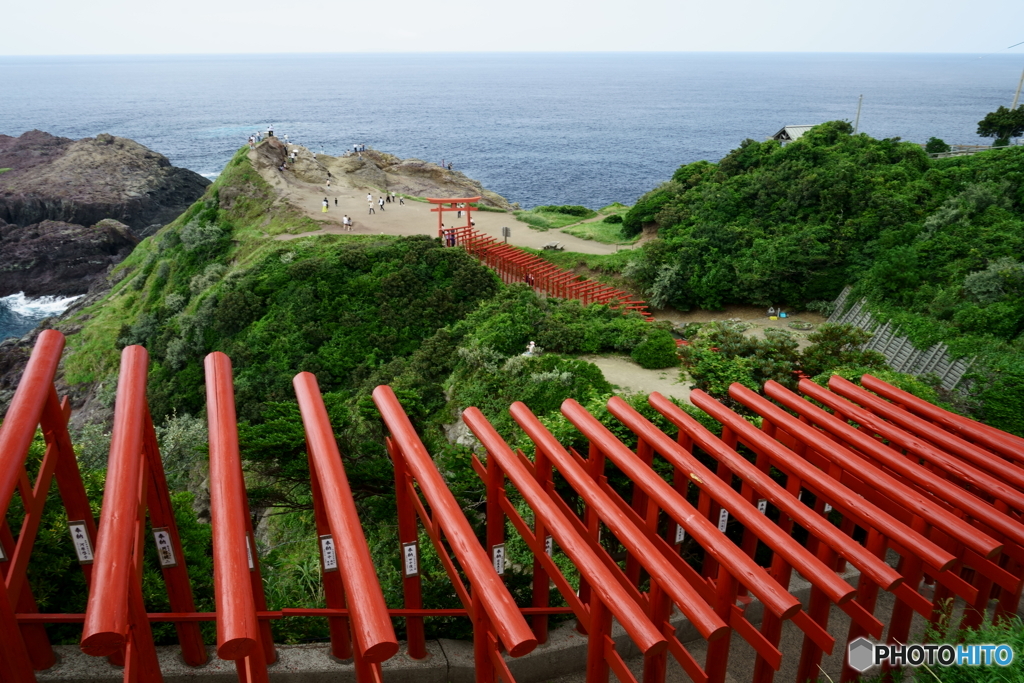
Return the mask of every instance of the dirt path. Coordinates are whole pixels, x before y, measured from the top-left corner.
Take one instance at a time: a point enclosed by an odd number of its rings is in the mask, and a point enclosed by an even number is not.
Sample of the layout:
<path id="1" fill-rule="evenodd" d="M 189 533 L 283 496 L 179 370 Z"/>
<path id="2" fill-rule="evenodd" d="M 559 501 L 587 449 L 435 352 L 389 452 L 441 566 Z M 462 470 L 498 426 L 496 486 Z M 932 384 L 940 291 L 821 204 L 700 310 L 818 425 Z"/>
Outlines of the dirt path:
<path id="1" fill-rule="evenodd" d="M 690 388 L 690 381 L 686 379 L 679 383 L 680 373 L 679 368 L 670 368 L 662 370 L 650 370 L 641 367 L 627 356 L 613 355 L 588 355 L 580 358 L 599 366 L 606 380 L 622 393 L 638 393 L 649 394 L 656 391 L 669 398 L 675 398 L 689 402 Z"/>
<path id="2" fill-rule="evenodd" d="M 808 344 L 806 336 L 828 319 L 814 312 L 788 313 L 786 318 L 770 319 L 765 308 L 749 306 L 727 306 L 721 311 L 707 311 L 699 309 L 683 312 L 673 309 L 655 309 L 652 313 L 656 320 L 669 321 L 676 325 L 684 325 L 695 322 L 728 321 L 728 320 L 739 321 L 747 325 L 746 334 L 763 338 L 765 329 L 770 328 L 783 329 L 793 334 L 802 348 Z M 792 328 L 790 323 L 810 323 L 814 329 L 802 330 Z"/>

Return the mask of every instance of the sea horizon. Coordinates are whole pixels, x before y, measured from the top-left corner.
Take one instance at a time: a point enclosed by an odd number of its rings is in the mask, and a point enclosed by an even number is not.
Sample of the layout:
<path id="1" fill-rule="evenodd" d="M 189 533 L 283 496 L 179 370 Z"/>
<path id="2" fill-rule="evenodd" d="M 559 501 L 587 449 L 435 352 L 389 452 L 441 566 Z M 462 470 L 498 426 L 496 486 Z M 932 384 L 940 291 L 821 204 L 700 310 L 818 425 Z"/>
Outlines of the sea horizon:
<path id="1" fill-rule="evenodd" d="M 858 130 L 879 139 L 897 137 L 921 144 L 933 135 L 951 144 L 985 144 L 976 134 L 977 123 L 986 113 L 1011 103 L 1024 62 L 1020 55 L 959 53 L 606 52 L 426 53 L 363 52 L 351 53 L 0 56 L 0 91 L 7 96 L 0 114 L 0 134 L 15 135 L 34 129 L 75 139 L 106 133 L 130 138 L 166 156 L 173 163 L 214 179 L 249 135 L 272 124 L 278 137 L 336 156 L 360 143 L 405 158 L 448 163 L 489 189 L 526 208 L 544 204 L 579 204 L 595 209 L 617 202 L 628 204 L 670 178 L 678 166 L 703 160 L 716 162 L 745 139 L 764 140 L 785 126 L 856 119 L 859 97 L 864 95 Z"/>
<path id="2" fill-rule="evenodd" d="M 0 117 L 0 133 L 14 136 L 33 128 L 74 139 L 105 133 L 131 138 L 168 157 L 172 163 L 214 178 L 251 133 L 273 124 L 277 133 L 312 149 L 337 155 L 359 143 L 406 158 L 453 162 L 456 169 L 525 208 L 543 204 L 582 204 L 594 209 L 616 201 L 628 204 L 671 176 L 680 165 L 700 160 L 717 161 L 747 138 L 763 140 L 784 126 L 856 118 L 859 95 L 864 95 L 859 130 L 875 137 L 897 137 L 922 144 L 933 135 L 954 144 L 985 143 L 975 135 L 976 124 L 987 112 L 1011 102 L 1024 59 L 1014 54 L 783 52 L 416 52 L 0 56 L 0 90 L 9 95 Z"/>

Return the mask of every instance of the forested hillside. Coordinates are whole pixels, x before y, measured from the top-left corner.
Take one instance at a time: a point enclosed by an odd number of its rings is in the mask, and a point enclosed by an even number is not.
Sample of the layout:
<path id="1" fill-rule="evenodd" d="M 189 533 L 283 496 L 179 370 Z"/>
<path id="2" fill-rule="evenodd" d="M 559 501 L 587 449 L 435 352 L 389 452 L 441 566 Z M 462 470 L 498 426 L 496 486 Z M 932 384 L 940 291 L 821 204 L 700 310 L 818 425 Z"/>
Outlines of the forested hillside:
<path id="1" fill-rule="evenodd" d="M 1024 434 L 1024 343 L 1024 153 L 1024 147 L 1012 147 L 964 157 L 932 160 L 918 145 L 854 134 L 846 121 L 819 125 L 791 144 L 746 141 L 717 164 L 700 162 L 680 167 L 669 182 L 642 197 L 625 217 L 623 230 L 633 234 L 655 227 L 659 238 L 647 244 L 626 272 L 656 306 L 715 309 L 728 304 L 782 305 L 788 308 L 821 308 L 848 284 L 855 285 L 855 299 L 864 296 L 881 319 L 893 319 L 921 347 L 945 341 L 956 356 L 978 356 L 971 377 L 976 414 L 996 426 Z"/>
<path id="2" fill-rule="evenodd" d="M 210 351 L 223 351 L 232 358 L 240 440 L 270 606 L 324 605 L 304 434 L 291 380 L 301 370 L 316 373 L 388 599 L 394 605 L 402 604 L 392 465 L 383 445 L 383 425 L 369 395 L 378 384 L 391 384 L 464 505 L 471 509 L 483 494 L 469 465 L 469 449 L 445 433 L 457 428 L 460 409 L 475 403 L 512 439 L 517 438 L 505 411 L 511 402 L 524 399 L 541 418 L 551 421 L 567 396 L 595 405 L 613 390 L 597 367 L 572 355 L 613 351 L 632 355 L 649 368 L 679 365 L 670 333 L 635 314 L 625 315 L 602 306 L 538 297 L 526 285 L 504 286 L 492 271 L 461 249 L 448 249 L 431 237 L 324 235 L 280 242 L 275 235 L 313 231 L 320 226 L 283 203 L 253 169 L 243 149 L 204 195 L 174 222 L 143 242 L 112 274 L 113 286 L 105 298 L 57 324 L 69 335 L 63 377 L 78 395 L 90 395 L 85 426 L 74 435 L 90 496 L 96 505 L 102 495 L 120 350 L 131 343 L 146 346 L 150 356 L 149 401 L 180 525 L 187 537 L 187 560 L 200 576 L 210 576 L 210 536 L 207 524 L 207 443 L 203 359 Z M 42 611 L 81 612 L 84 587 L 58 507 L 43 521 L 48 533 L 37 543 L 30 572 Z M 423 564 L 428 605 L 453 607 L 457 602 L 440 563 L 424 539 Z M 274 622 L 277 640 L 291 642 L 323 638 L 328 634 L 325 620 L 288 619 Z M 150 610 L 168 610 L 154 554 L 144 580 Z M 212 609 L 212 587 L 208 579 L 196 582 L 199 609 Z M 466 635 L 463 621 L 435 620 L 434 633 Z M 75 628 L 52 627 L 54 639 L 76 641 Z M 542 356 L 522 356 L 530 340 L 545 350 Z M 44 450 L 39 439 L 29 466 L 34 471 Z M 173 629 L 159 626 L 158 639 L 172 638 Z M 528 551 L 510 544 L 510 559 Z M 531 584 L 528 576 L 516 584 L 523 591 Z"/>

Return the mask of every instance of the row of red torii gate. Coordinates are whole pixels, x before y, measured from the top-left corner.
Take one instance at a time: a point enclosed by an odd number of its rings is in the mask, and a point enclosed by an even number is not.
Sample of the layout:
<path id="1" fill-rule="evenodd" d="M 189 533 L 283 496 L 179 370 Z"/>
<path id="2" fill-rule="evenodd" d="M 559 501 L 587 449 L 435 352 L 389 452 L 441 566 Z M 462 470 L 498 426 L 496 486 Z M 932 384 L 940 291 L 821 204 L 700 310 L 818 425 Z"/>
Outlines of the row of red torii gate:
<path id="1" fill-rule="evenodd" d="M 654 321 L 645 302 L 629 293 L 598 281 L 585 278 L 574 272 L 557 266 L 540 257 L 502 242 L 491 236 L 477 230 L 471 215 L 481 196 L 462 198 L 427 198 L 428 202 L 436 206 L 431 211 L 438 214 L 438 237 L 443 245 L 449 247 L 461 247 L 495 271 L 505 284 L 523 283 L 549 296 L 579 301 L 584 305 L 599 303 L 624 312 L 634 311 L 650 322 Z M 465 225 L 444 224 L 444 215 L 455 211 L 458 217 L 465 213 Z"/>
<path id="2" fill-rule="evenodd" d="M 866 374 L 861 387 L 835 376 L 825 388 L 803 379 L 798 394 L 770 381 L 761 395 L 734 384 L 729 396 L 760 418 L 760 428 L 701 391 L 693 391 L 692 402 L 723 426 L 718 436 L 661 394 L 650 394 L 649 404 L 675 427 L 666 434 L 617 396 L 606 405 L 628 445 L 571 398 L 561 411 L 590 443 L 583 453 L 563 446 L 522 402 L 510 405 L 511 416 L 533 444 L 532 454 L 511 448 L 477 408 L 468 408 L 462 417 L 481 445 L 472 464 L 487 490 L 485 529 L 475 532 L 390 387 L 378 386 L 372 397 L 387 429 L 386 448 L 393 462 L 405 604 L 386 606 L 315 376 L 305 372 L 293 378 L 306 438 L 327 608 L 267 609 L 238 443 L 231 365 L 227 355 L 213 352 L 205 361 L 216 612 L 196 612 L 146 398 L 148 356 L 144 347 L 127 346 L 122 355 L 107 476 L 98 525 L 90 510 L 67 428 L 70 407 L 53 386 L 65 339 L 57 330 L 42 331 L 0 431 L 0 682 L 27 683 L 56 661 L 45 624 L 82 623 L 81 650 L 122 666 L 124 681 L 162 681 L 150 624 L 174 622 L 184 662 L 200 667 L 208 658 L 198 622 L 216 621 L 216 657 L 235 661 L 239 681 L 269 681 L 267 666 L 277 659 L 269 622 L 284 617 L 327 617 L 332 637 L 323 654 L 353 660 L 356 680 L 382 681 L 381 663 L 402 650 L 414 660 L 427 656 L 423 619 L 458 616 L 472 620 L 476 681 L 514 681 L 509 663 L 544 645 L 551 615 L 572 615 L 587 642 L 586 681 L 637 681 L 610 637 L 615 620 L 643 655 L 642 681 L 661 683 L 672 660 L 694 681 L 722 683 L 729 668 L 730 643 L 741 638 L 757 653 L 750 680 L 770 682 L 786 656 L 797 661 L 798 681 L 816 680 L 823 655 L 860 636 L 906 643 L 913 616 L 937 621 L 950 597 L 963 601 L 965 626 L 1017 613 L 1024 559 L 1024 440 L 943 410 Z M 44 504 L 55 480 L 88 591 L 85 614 L 40 614 L 26 576 Z M 420 539 L 433 544 L 464 607 L 436 610 L 423 604 L 419 574 Z M 533 590 L 529 605 L 517 605 L 504 583 L 504 542 L 509 523 L 533 551 Z M 140 585 L 145 544 L 156 543 L 172 613 L 147 613 Z M 678 610 L 708 644 L 702 662 L 678 639 L 669 620 Z M 33 483 L 24 465 L 36 430 L 41 428 L 47 449 Z M 787 620 L 805 635 L 800 651 L 780 651 L 780 635 Z M 787 591 L 794 569 L 812 584 L 807 605 Z M 604 475 L 609 462 L 629 478 L 631 490 L 621 496 Z M 874 615 L 880 590 L 891 593 L 895 603 L 886 625 Z M 848 632 L 829 632 L 829 613 L 835 607 L 850 617 Z M 559 567 L 554 554 L 563 552 L 578 571 L 578 590 Z M 702 550 L 703 560 L 692 566 L 680 552 L 685 544 Z M 839 573 L 849 563 L 861 573 L 855 589 Z M 746 614 L 752 599 L 765 606 L 759 624 Z M 532 520 L 509 500 L 510 487 L 527 503 Z M 405 619 L 408 641 L 398 643 L 392 621 Z M 24 518 L 9 518 L 13 496 L 21 496 Z M 626 550 L 625 559 L 612 557 L 610 538 Z M 855 680 L 858 673 L 846 665 L 841 680 Z M 562 596 L 565 606 L 552 606 L 552 589 Z M 558 492 L 568 486 L 579 506 Z M 806 542 L 795 541 L 796 528 L 806 530 Z"/>

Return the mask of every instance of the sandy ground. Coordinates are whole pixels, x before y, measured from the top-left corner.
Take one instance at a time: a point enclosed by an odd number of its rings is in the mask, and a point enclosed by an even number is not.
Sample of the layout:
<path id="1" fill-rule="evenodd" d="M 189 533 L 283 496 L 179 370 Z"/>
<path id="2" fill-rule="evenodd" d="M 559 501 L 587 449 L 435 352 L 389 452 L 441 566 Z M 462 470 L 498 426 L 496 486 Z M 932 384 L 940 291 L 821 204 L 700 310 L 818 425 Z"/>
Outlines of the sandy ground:
<path id="1" fill-rule="evenodd" d="M 276 239 L 289 240 L 319 234 L 344 234 L 341 224 L 343 214 L 353 218 L 354 226 L 350 234 L 427 235 L 436 236 L 438 232 L 437 214 L 430 211 L 433 205 L 407 199 L 404 204 L 385 203 L 383 211 L 376 203 L 381 193 L 373 188 L 364 187 L 332 186 L 329 190 L 323 185 L 302 182 L 290 174 L 271 170 L 263 175 L 284 199 L 324 225 L 321 230 L 297 235 L 279 235 Z M 538 231 L 519 221 L 510 213 L 478 211 L 473 214 L 477 229 L 502 240 L 502 226 L 513 229 L 508 244 L 539 249 L 549 242 L 558 241 L 569 251 L 597 254 L 613 253 L 624 248 L 574 237 L 556 230 Z M 453 213 L 445 213 L 446 226 L 466 225 L 466 215 L 459 221 Z M 368 192 L 372 193 L 375 212 L 370 215 L 366 196 Z M 322 202 L 325 197 L 330 201 L 327 214 L 322 212 Z"/>
<path id="2" fill-rule="evenodd" d="M 790 327 L 790 323 L 797 322 L 812 323 L 815 328 L 826 321 L 826 318 L 816 313 L 808 312 L 795 313 L 787 311 L 788 318 L 770 319 L 765 308 L 749 306 L 727 306 L 723 311 L 707 311 L 699 309 L 683 312 L 672 309 L 655 309 L 652 313 L 656 320 L 668 321 L 680 326 L 695 322 L 738 320 L 748 325 L 746 334 L 763 337 L 763 331 L 767 328 L 783 329 L 791 333 L 799 341 L 801 349 L 809 343 L 805 337 L 814 330 L 801 331 Z"/>
<path id="3" fill-rule="evenodd" d="M 680 372 L 678 368 L 670 368 L 662 370 L 651 370 L 643 368 L 627 356 L 611 355 L 589 355 L 580 358 L 599 366 L 606 380 L 622 393 L 641 393 L 648 394 L 656 391 L 669 398 L 676 398 L 689 402 L 690 382 L 687 378 L 680 383 Z"/>

